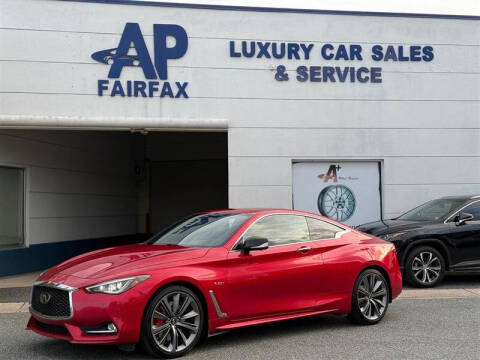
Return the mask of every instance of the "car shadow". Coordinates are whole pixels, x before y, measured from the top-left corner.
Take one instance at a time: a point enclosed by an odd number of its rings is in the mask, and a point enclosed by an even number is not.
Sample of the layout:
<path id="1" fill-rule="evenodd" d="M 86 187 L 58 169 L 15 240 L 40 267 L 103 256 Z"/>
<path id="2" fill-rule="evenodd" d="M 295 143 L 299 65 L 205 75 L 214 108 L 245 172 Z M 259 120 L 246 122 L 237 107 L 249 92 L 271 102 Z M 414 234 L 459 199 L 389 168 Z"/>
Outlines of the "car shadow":
<path id="1" fill-rule="evenodd" d="M 99 358 L 108 360 L 109 359 L 127 360 L 128 359 L 153 359 L 140 351 L 128 352 L 122 352 L 117 346 L 111 345 L 87 345 L 71 344 L 65 341 L 61 341 L 53 339 L 42 339 L 37 341 L 25 344 L 22 350 L 27 353 L 35 354 L 35 358 L 58 359 L 92 359 Z"/>
<path id="2" fill-rule="evenodd" d="M 232 348 L 239 345 L 250 348 L 262 348 L 265 343 L 274 339 L 280 343 L 283 338 L 297 337 L 301 343 L 303 337 L 308 337 L 309 334 L 319 334 L 323 332 L 330 334 L 337 332 L 345 334 L 350 332 L 355 333 L 363 326 L 356 325 L 349 321 L 347 317 L 342 315 L 329 315 L 327 314 L 274 322 L 255 326 L 240 328 L 215 336 L 209 338 L 198 346 L 191 354 L 192 359 L 196 358 L 196 354 L 199 356 L 212 352 L 213 355 L 222 348 Z M 389 323 L 396 322 L 401 318 L 401 315 L 390 311 L 385 316 L 384 321 L 375 326 L 385 326 Z"/>
<path id="3" fill-rule="evenodd" d="M 314 316 L 277 322 L 242 328 L 223 333 L 209 338 L 202 342 L 192 351 L 191 355 L 194 359 L 196 354 L 207 352 L 212 349 L 218 350 L 222 348 L 238 345 L 239 342 L 244 346 L 250 346 L 268 339 L 278 339 L 291 336 L 293 332 L 296 336 L 300 336 L 324 329 L 330 331 L 350 327 L 355 328 L 345 316 L 329 315 Z M 71 344 L 65 341 L 60 341 L 52 339 L 41 339 L 31 343 L 25 344 L 24 351 L 35 354 L 37 358 L 62 359 L 93 359 L 97 357 L 108 360 L 111 359 L 125 360 L 130 359 L 153 359 L 149 355 L 145 354 L 142 350 L 137 348 L 134 352 L 123 352 L 117 346 L 99 345 L 85 345 Z"/>
<path id="4" fill-rule="evenodd" d="M 238 342 L 238 338 L 242 338 L 242 342 L 255 342 L 270 338 L 279 338 L 289 336 L 293 333 L 300 335 L 307 333 L 324 329 L 331 329 L 349 327 L 353 325 L 345 316 L 331 315 L 320 315 L 275 322 L 254 326 L 241 328 L 230 331 L 217 336 L 210 337 L 205 344 L 227 344 L 231 342 Z"/>

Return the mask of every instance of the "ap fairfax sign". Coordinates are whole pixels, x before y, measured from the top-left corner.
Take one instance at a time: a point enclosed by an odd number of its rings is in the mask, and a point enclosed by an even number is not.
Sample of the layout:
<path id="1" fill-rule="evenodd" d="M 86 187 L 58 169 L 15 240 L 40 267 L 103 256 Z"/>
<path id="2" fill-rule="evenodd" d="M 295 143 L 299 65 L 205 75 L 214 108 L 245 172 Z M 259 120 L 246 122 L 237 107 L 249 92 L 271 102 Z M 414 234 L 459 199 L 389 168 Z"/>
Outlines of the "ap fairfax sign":
<path id="1" fill-rule="evenodd" d="M 188 46 L 188 37 L 184 28 L 178 25 L 170 24 L 153 24 L 153 37 L 154 53 L 152 58 L 148 50 L 142 33 L 138 23 L 126 23 L 122 35 L 117 47 L 96 52 L 91 55 L 94 60 L 110 66 L 107 79 L 99 79 L 97 84 L 99 97 L 105 95 L 127 97 L 153 97 L 188 98 L 187 90 L 188 82 L 170 81 L 156 81 L 168 79 L 168 61 L 180 58 L 186 53 Z M 143 71 L 143 76 L 149 81 L 137 80 L 109 80 L 120 78 L 122 71 L 126 67 L 137 67 Z M 167 37 L 174 37 L 175 45 L 171 47 L 167 46 Z"/>

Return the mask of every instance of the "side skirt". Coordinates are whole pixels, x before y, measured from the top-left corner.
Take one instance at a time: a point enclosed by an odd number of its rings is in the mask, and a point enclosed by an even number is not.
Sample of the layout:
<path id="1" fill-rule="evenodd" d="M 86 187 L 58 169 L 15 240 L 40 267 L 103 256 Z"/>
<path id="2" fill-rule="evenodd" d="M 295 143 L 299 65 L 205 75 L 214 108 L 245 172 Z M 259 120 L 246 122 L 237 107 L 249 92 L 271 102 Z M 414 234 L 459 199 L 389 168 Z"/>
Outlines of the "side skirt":
<path id="1" fill-rule="evenodd" d="M 264 318 L 252 319 L 233 323 L 220 326 L 214 330 L 218 331 L 224 331 L 242 327 L 250 326 L 279 321 L 292 319 L 306 317 L 316 315 L 331 313 L 335 313 L 339 311 L 339 309 L 328 309 L 330 310 L 315 311 L 311 311 L 299 313 L 280 315 L 273 316 Z"/>
<path id="2" fill-rule="evenodd" d="M 450 270 L 457 271 L 476 271 L 480 270 L 480 262 L 479 260 L 475 260 L 473 261 L 464 261 L 450 266 Z"/>

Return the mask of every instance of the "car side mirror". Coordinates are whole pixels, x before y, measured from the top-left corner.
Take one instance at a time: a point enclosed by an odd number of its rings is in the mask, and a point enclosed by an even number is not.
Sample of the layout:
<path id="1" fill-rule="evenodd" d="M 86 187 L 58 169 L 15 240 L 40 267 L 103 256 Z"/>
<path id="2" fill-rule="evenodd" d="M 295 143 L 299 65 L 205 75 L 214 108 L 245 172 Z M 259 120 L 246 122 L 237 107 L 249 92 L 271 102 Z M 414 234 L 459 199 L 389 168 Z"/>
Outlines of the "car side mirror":
<path id="1" fill-rule="evenodd" d="M 268 243 L 268 239 L 265 238 L 252 236 L 245 239 L 241 248 L 242 253 L 245 254 L 249 254 L 251 250 L 252 251 L 255 251 L 268 249 L 269 245 Z"/>
<path id="2" fill-rule="evenodd" d="M 455 217 L 455 222 L 457 226 L 463 225 L 468 221 L 470 221 L 474 219 L 474 217 L 472 214 L 468 213 L 462 213 L 464 212 L 460 213 Z"/>

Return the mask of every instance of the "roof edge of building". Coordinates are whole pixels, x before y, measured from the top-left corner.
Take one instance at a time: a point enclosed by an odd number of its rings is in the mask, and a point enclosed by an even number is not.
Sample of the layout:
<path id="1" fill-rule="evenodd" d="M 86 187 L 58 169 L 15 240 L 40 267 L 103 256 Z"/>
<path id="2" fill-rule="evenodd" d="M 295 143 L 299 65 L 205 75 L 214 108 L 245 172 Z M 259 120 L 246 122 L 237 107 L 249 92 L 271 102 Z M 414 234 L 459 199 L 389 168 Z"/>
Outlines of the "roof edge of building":
<path id="1" fill-rule="evenodd" d="M 338 15 L 366 16 L 389 17 L 425 18 L 444 19 L 471 20 L 480 20 L 480 15 L 441 14 L 423 13 L 384 12 L 364 11 L 342 10 L 326 10 L 314 9 L 292 8 L 270 7 L 262 7 L 234 5 L 201 4 L 160 2 L 149 0 L 139 0 L 135 1 L 129 0 L 62 0 L 60 1 L 114 4 L 126 5 L 147 6 L 172 7 L 184 8 L 238 11 L 265 12 L 296 13 Z"/>

